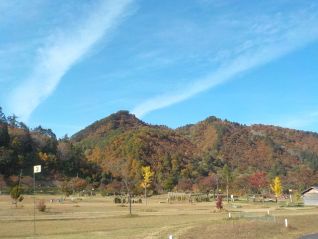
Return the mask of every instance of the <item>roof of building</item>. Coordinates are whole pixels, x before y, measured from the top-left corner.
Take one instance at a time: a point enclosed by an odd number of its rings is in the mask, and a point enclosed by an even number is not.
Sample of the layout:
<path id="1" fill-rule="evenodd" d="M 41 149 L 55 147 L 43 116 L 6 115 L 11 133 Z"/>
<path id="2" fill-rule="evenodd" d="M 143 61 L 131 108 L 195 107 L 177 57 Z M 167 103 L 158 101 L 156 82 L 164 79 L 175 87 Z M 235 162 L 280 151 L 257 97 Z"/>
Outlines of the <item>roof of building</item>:
<path id="1" fill-rule="evenodd" d="M 303 195 L 308 192 L 312 190 L 313 189 L 314 189 L 318 190 L 318 186 L 313 186 L 309 188 L 302 192 L 301 195 Z"/>

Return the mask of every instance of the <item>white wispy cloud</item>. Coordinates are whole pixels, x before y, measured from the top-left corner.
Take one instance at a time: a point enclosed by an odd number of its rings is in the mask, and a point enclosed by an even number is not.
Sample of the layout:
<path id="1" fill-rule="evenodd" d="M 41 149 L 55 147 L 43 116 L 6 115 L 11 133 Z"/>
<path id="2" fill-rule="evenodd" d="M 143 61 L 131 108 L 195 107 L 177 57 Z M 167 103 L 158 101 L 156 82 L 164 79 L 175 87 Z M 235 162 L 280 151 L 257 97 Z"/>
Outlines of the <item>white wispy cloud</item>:
<path id="1" fill-rule="evenodd" d="M 308 13 L 304 10 L 297 15 L 287 18 L 280 16 L 276 18 L 277 22 L 272 23 L 276 19 L 269 17 L 260 24 L 253 24 L 249 30 L 253 31 L 252 38 L 242 38 L 242 42 L 230 51 L 226 50 L 219 51 L 215 55 L 221 54 L 223 57 L 218 57 L 221 65 L 216 71 L 212 72 L 205 77 L 194 81 L 189 84 L 170 92 L 158 95 L 143 102 L 135 107 L 131 112 L 138 117 L 142 117 L 153 111 L 164 108 L 191 98 L 200 93 L 232 79 L 242 73 L 265 64 L 307 45 L 312 42 L 318 40 L 318 28 L 314 27 L 318 24 L 318 18 L 317 14 L 311 14 L 313 9 L 309 8 Z"/>
<path id="2" fill-rule="evenodd" d="M 278 125 L 289 128 L 302 129 L 302 130 L 305 129 L 309 128 L 314 125 L 317 124 L 318 120 L 318 111 L 313 111 L 311 112 L 304 112 L 297 114 L 299 115 L 286 116 L 282 119 L 277 122 L 274 123 L 277 125 Z"/>
<path id="3" fill-rule="evenodd" d="M 37 54 L 37 60 L 30 76 L 11 92 L 8 102 L 9 110 L 19 116 L 23 121 L 27 121 L 31 114 L 38 106 L 44 100 L 51 95 L 67 71 L 75 64 L 79 61 L 92 49 L 95 44 L 105 36 L 121 22 L 126 15 L 127 11 L 133 0 L 118 0 L 114 1 L 100 1 L 100 3 L 90 7 L 88 16 L 82 16 L 85 20 L 77 20 L 76 24 L 73 23 L 71 29 L 59 29 L 50 34 L 44 47 L 38 49 Z"/>

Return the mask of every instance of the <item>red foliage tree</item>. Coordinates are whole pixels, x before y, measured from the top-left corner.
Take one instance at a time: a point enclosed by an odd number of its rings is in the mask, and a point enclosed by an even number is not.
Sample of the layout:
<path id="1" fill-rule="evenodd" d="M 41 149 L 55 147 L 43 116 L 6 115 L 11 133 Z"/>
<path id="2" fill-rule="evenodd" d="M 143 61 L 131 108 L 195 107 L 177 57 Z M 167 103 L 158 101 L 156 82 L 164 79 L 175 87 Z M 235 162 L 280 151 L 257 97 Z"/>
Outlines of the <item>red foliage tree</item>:
<path id="1" fill-rule="evenodd" d="M 254 174 L 250 175 L 249 180 L 249 184 L 252 190 L 253 190 L 259 193 L 262 193 L 263 189 L 267 187 L 268 186 L 268 182 L 266 173 L 264 172 L 255 172 Z"/>
<path id="2" fill-rule="evenodd" d="M 214 194 L 218 184 L 218 179 L 217 175 L 213 174 L 208 175 L 210 176 L 203 177 L 198 180 L 197 186 L 200 192 L 207 193 L 207 194 L 211 191 L 213 190 Z"/>
<path id="3" fill-rule="evenodd" d="M 193 184 L 192 183 L 190 179 L 185 178 L 181 178 L 178 182 L 177 187 L 176 185 L 177 190 L 184 191 L 191 191 L 192 189 Z"/>
<path id="4" fill-rule="evenodd" d="M 217 198 L 216 204 L 216 208 L 220 210 L 223 209 L 223 199 L 221 195 L 218 195 Z"/>

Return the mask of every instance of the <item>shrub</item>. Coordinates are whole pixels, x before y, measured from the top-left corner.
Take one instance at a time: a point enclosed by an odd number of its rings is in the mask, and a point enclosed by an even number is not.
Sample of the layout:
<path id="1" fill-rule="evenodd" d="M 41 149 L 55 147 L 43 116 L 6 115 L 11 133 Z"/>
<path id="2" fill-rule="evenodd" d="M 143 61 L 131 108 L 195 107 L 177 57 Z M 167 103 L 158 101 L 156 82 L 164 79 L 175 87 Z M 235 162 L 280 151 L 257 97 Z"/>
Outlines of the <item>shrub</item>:
<path id="1" fill-rule="evenodd" d="M 105 197 L 109 195 L 109 193 L 104 189 L 103 188 L 100 192 L 101 196 Z"/>
<path id="2" fill-rule="evenodd" d="M 114 203 L 117 204 L 121 203 L 121 199 L 119 197 L 115 197 L 114 199 Z"/>
<path id="3" fill-rule="evenodd" d="M 117 194 L 121 191 L 122 185 L 122 183 L 118 181 L 115 180 L 110 183 L 106 185 L 104 189 L 108 195 L 112 195 Z"/>
<path id="4" fill-rule="evenodd" d="M 22 189 L 17 185 L 13 187 L 10 191 L 10 195 L 11 197 L 14 201 L 14 203 L 16 206 L 17 208 L 17 203 L 19 202 L 23 202 L 21 201 L 25 198 L 22 195 Z"/>
<path id="5" fill-rule="evenodd" d="M 71 186 L 68 181 L 63 181 L 61 185 L 60 184 L 60 189 L 66 197 L 70 196 L 71 195 L 73 191 Z"/>
<path id="6" fill-rule="evenodd" d="M 46 208 L 45 200 L 41 199 L 43 200 L 38 201 L 37 206 L 36 204 L 37 209 L 41 212 L 43 212 L 47 209 Z"/>

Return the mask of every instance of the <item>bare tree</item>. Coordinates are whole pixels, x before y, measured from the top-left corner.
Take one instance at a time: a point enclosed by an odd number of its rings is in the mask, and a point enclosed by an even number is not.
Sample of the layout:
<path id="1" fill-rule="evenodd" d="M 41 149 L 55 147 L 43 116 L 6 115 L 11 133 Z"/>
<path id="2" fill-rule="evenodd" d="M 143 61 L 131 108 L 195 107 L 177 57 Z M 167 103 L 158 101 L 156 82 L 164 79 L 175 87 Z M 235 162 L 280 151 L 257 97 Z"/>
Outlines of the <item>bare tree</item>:
<path id="1" fill-rule="evenodd" d="M 137 173 L 139 168 L 140 168 L 136 160 L 131 159 L 127 157 L 127 158 L 122 157 L 113 161 L 112 166 L 108 165 L 109 169 L 113 176 L 121 178 L 123 183 L 125 187 L 128 198 L 129 208 L 129 214 L 132 215 L 132 196 L 133 190 L 136 185 L 138 185 L 138 177 Z"/>

